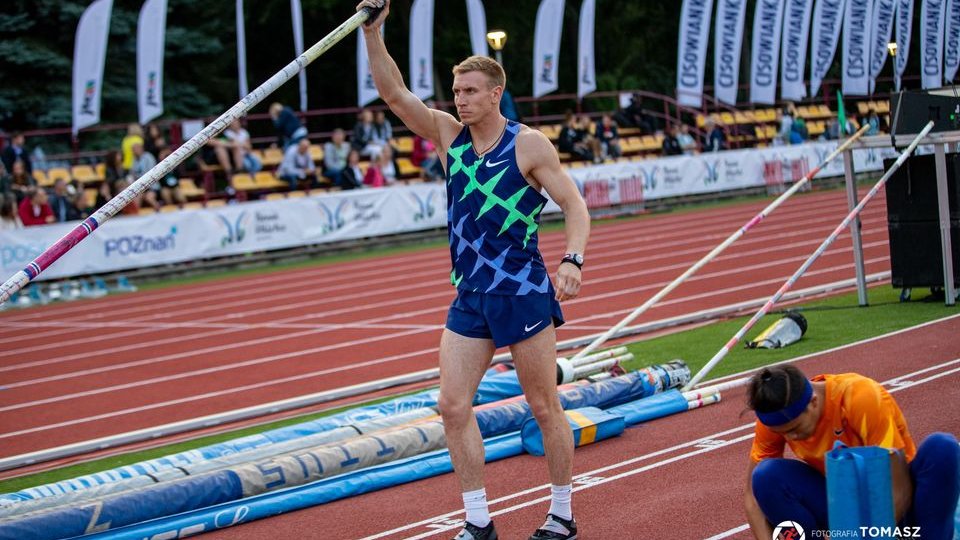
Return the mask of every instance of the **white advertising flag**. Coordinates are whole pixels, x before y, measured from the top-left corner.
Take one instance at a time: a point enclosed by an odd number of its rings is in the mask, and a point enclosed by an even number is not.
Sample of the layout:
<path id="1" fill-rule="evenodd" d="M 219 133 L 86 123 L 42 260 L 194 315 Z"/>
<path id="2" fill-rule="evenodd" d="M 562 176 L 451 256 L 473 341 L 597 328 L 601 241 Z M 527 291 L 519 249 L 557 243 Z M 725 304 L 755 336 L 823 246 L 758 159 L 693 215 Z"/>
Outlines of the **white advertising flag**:
<path id="1" fill-rule="evenodd" d="M 946 7 L 946 0 L 923 0 L 921 11 L 921 68 L 922 77 L 921 82 L 922 88 L 937 88 L 942 85 L 943 75 L 942 68 L 944 27 Z"/>
<path id="2" fill-rule="evenodd" d="M 163 113 L 163 69 L 167 0 L 146 0 L 140 11 L 138 22 L 137 47 L 137 81 L 139 122 L 142 126 Z"/>
<path id="3" fill-rule="evenodd" d="M 487 29 L 484 6 L 481 0 L 466 0 L 470 40 L 472 48 L 472 54 L 479 56 L 489 56 L 489 50 L 486 38 Z"/>
<path id="4" fill-rule="evenodd" d="M 842 90 L 845 95 L 869 95 L 869 61 L 871 26 L 871 16 L 872 0 L 847 0 L 846 10 L 843 27 L 842 52 Z"/>
<path id="5" fill-rule="evenodd" d="M 902 76 L 905 70 L 909 54 L 912 30 L 914 0 L 897 0 L 896 15 L 896 40 L 898 47 L 897 55 L 894 60 L 896 90 L 900 91 Z"/>
<path id="6" fill-rule="evenodd" d="M 778 64 L 784 8 L 784 2 L 780 0 L 758 0 L 755 11 L 753 27 L 750 98 L 750 102 L 770 105 L 775 104 Z"/>
<path id="7" fill-rule="evenodd" d="M 739 71 L 746 11 L 746 0 L 718 0 L 714 34 L 714 80 L 715 96 L 718 101 L 734 106 L 737 102 L 739 79 Z"/>
<path id="8" fill-rule="evenodd" d="M 295 51 L 296 57 L 302 55 L 304 50 L 303 35 L 302 9 L 300 0 L 291 0 L 290 6 L 291 10 Z M 300 102 L 300 110 L 304 111 L 308 110 L 307 92 L 307 84 L 306 69 L 301 69 L 298 75 Z"/>
<path id="9" fill-rule="evenodd" d="M 424 100 L 434 95 L 433 66 L 433 35 L 434 13 L 434 0 L 415 0 L 411 10 L 410 20 L 409 65 L 410 88 L 419 99 Z"/>
<path id="10" fill-rule="evenodd" d="M 554 91 L 558 86 L 558 67 L 564 8 L 564 0 L 542 0 L 538 9 L 535 26 L 533 69 L 533 97 L 537 98 Z"/>
<path id="11" fill-rule="evenodd" d="M 76 31 L 72 79 L 73 121 L 72 128 L 74 135 L 81 129 L 99 122 L 102 90 L 102 81 L 112 8 L 112 0 L 95 0 L 82 14 Z"/>
<path id="12" fill-rule="evenodd" d="M 810 72 L 810 96 L 816 96 L 819 92 L 822 81 L 833 63 L 842 25 L 846 0 L 818 0 L 815 5 L 813 15 Z"/>
<path id="13" fill-rule="evenodd" d="M 682 105 L 698 108 L 702 107 L 705 64 L 713 0 L 684 0 L 681 8 L 677 68 L 677 100 Z"/>
<path id="14" fill-rule="evenodd" d="M 811 16 L 814 0 L 787 0 L 784 23 L 782 43 L 781 90 L 782 100 L 801 100 L 806 97 L 806 88 L 804 82 L 804 70 L 806 62 L 810 23 Z"/>
<path id="15" fill-rule="evenodd" d="M 578 89 L 577 94 L 579 98 L 596 90 L 595 52 L 594 48 L 595 16 L 595 0 L 584 0 L 581 8 L 579 24 L 578 63 Z"/>
<path id="16" fill-rule="evenodd" d="M 247 77 L 246 56 L 245 24 L 244 17 L 243 0 L 236 0 L 236 21 L 237 43 L 238 73 L 238 83 L 239 95 L 241 99 L 249 93 Z"/>
<path id="17" fill-rule="evenodd" d="M 887 46 L 891 37 L 896 9 L 896 0 L 874 0 L 873 12 L 871 28 L 871 47 L 869 69 L 869 88 L 871 95 L 874 90 L 875 81 L 886 61 L 888 54 Z"/>
<path id="18" fill-rule="evenodd" d="M 362 28 L 357 31 L 357 73 L 358 95 L 358 106 L 363 107 L 369 103 L 379 98 L 379 94 L 372 77 L 369 66 L 369 61 Z M 381 26 L 381 34 L 383 31 L 383 26 Z"/>
<path id="19" fill-rule="evenodd" d="M 958 68 L 960 65 L 960 0 L 948 0 L 946 14 L 946 28 L 944 54 L 944 79 L 952 84 Z"/>

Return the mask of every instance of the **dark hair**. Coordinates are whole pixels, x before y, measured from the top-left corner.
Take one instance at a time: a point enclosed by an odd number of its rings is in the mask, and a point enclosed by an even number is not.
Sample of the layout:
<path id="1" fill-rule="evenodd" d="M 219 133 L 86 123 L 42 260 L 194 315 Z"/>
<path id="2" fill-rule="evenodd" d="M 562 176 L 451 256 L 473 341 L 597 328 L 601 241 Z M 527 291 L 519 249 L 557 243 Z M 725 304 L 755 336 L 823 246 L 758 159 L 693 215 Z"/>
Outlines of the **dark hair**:
<path id="1" fill-rule="evenodd" d="M 765 367 L 750 379 L 747 392 L 747 406 L 755 411 L 764 413 L 778 411 L 790 404 L 802 394 L 805 388 L 807 378 L 799 369 L 792 365 Z"/>

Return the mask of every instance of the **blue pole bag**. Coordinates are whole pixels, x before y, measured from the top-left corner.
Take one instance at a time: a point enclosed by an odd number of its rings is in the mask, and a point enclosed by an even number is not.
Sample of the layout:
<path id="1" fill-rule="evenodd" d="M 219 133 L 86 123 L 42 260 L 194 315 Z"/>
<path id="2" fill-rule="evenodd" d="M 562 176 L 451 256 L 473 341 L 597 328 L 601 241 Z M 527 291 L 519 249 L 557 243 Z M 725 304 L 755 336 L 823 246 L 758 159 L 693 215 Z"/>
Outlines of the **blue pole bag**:
<path id="1" fill-rule="evenodd" d="M 826 457 L 826 478 L 829 527 L 831 531 L 843 531 L 847 538 L 860 538 L 861 527 L 875 527 L 892 532 L 896 525 L 895 521 L 891 472 L 891 450 L 874 446 L 860 447 L 848 447 L 838 441 Z M 875 538 L 890 538 L 885 535 Z"/>

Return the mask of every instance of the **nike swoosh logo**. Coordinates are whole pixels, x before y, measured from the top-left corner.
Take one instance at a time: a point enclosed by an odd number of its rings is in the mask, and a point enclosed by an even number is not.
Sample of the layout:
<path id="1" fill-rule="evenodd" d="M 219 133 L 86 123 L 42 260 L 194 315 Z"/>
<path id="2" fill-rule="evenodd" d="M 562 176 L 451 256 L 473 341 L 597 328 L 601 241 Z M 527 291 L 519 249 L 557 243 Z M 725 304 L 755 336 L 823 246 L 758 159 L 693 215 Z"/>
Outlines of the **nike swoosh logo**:
<path id="1" fill-rule="evenodd" d="M 531 326 L 526 326 L 525 324 L 524 331 L 525 333 L 529 332 L 534 329 L 538 327 L 544 321 L 540 321 L 535 324 Z"/>
<path id="2" fill-rule="evenodd" d="M 839 437 L 840 436 L 842 435 L 844 431 L 843 429 L 837 430 L 835 428 L 834 432 L 835 436 Z"/>
<path id="3" fill-rule="evenodd" d="M 507 159 L 496 162 L 487 162 L 486 165 L 488 167 L 494 167 L 506 162 L 508 160 L 505 160 Z"/>

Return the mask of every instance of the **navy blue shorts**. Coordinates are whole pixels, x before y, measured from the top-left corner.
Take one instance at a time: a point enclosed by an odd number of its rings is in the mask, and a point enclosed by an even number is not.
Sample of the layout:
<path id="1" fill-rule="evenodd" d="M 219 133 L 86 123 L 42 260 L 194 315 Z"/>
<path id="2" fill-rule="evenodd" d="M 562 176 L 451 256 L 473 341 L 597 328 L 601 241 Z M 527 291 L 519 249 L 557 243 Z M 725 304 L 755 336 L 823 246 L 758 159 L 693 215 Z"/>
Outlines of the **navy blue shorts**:
<path id="1" fill-rule="evenodd" d="M 496 347 L 509 346 L 531 337 L 551 324 L 559 328 L 564 322 L 559 302 L 555 298 L 552 288 L 546 293 L 534 293 L 518 296 L 488 294 L 458 290 L 458 295 L 449 308 L 446 328 L 460 335 L 473 338 L 492 339 Z"/>

